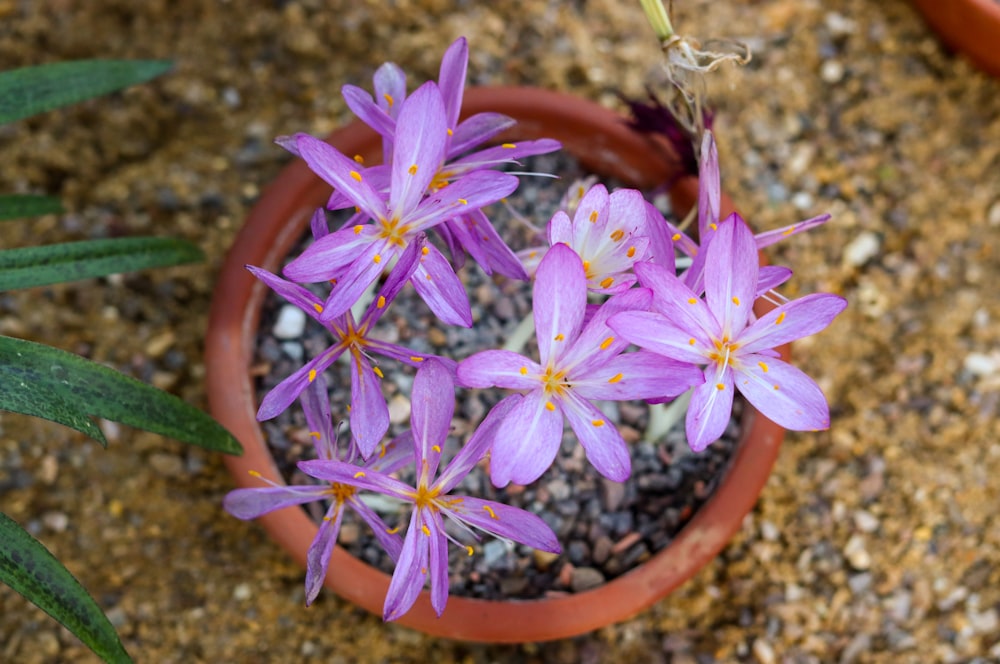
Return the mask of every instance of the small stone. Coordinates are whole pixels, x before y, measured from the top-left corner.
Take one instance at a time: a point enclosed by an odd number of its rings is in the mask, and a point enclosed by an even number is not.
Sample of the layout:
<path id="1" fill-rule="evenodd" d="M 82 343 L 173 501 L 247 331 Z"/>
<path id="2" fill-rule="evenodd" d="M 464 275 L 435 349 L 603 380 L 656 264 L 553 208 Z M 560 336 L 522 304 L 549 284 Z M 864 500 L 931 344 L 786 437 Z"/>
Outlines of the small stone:
<path id="1" fill-rule="evenodd" d="M 858 535 L 854 535 L 848 541 L 844 550 L 844 556 L 854 569 L 862 570 L 866 570 L 870 568 L 872 560 L 871 556 L 865 547 L 864 539 Z"/>
<path id="2" fill-rule="evenodd" d="M 546 484 L 546 487 L 552 498 L 556 501 L 564 501 L 570 498 L 572 490 L 564 478 L 556 478 Z"/>
<path id="3" fill-rule="evenodd" d="M 985 611 L 979 612 L 969 612 L 967 616 L 969 624 L 976 633 L 983 634 L 995 634 L 1000 626 L 1000 619 L 996 609 L 992 608 Z"/>
<path id="4" fill-rule="evenodd" d="M 839 83 L 843 79 L 845 71 L 843 64 L 836 60 L 825 60 L 821 66 L 820 75 L 821 79 L 826 83 L 831 84 Z"/>
<path id="5" fill-rule="evenodd" d="M 272 333 L 276 338 L 284 340 L 300 338 L 305 330 L 306 318 L 306 313 L 297 307 L 292 305 L 283 305 L 279 311 L 277 319 L 272 329 Z"/>
<path id="6" fill-rule="evenodd" d="M 401 424 L 405 423 L 409 420 L 411 411 L 411 405 L 410 400 L 398 392 L 389 401 L 388 405 L 389 421 L 393 424 Z"/>
<path id="7" fill-rule="evenodd" d="M 851 664 L 856 661 L 864 653 L 869 651 L 871 646 L 871 637 L 865 633 L 858 633 L 846 646 L 841 653 L 839 664 Z"/>
<path id="8" fill-rule="evenodd" d="M 534 549 L 532 555 L 537 569 L 544 571 L 550 568 L 553 563 L 559 559 L 560 554 Z"/>
<path id="9" fill-rule="evenodd" d="M 52 511 L 44 513 L 41 518 L 44 525 L 54 532 L 60 533 L 65 531 L 69 522 L 69 518 L 65 513 L 57 511 Z"/>
<path id="10" fill-rule="evenodd" d="M 304 360 L 304 350 L 302 344 L 292 341 L 285 341 L 280 344 L 282 352 L 288 357 L 297 362 Z"/>
<path id="11" fill-rule="evenodd" d="M 774 523 L 765 520 L 761 524 L 760 530 L 762 538 L 767 541 L 777 541 L 780 537 L 780 531 Z"/>
<path id="12" fill-rule="evenodd" d="M 427 330 L 427 339 L 433 346 L 442 347 L 447 345 L 447 337 L 443 331 L 436 327 L 432 327 Z"/>
<path id="13" fill-rule="evenodd" d="M 173 332 L 168 331 L 151 338 L 146 344 L 145 349 L 145 353 L 148 357 L 157 358 L 161 357 L 176 341 L 176 337 Z"/>
<path id="14" fill-rule="evenodd" d="M 151 468 L 158 474 L 168 477 L 176 477 L 184 474 L 184 465 L 182 459 L 175 455 L 167 453 L 158 452 L 150 455 L 148 462 Z"/>
<path id="15" fill-rule="evenodd" d="M 592 567 L 581 567 L 573 569 L 569 587 L 575 592 L 580 592 L 597 587 L 605 583 L 605 579 L 602 573 L 598 570 Z"/>
<path id="16" fill-rule="evenodd" d="M 860 267 L 877 255 L 881 247 L 881 241 L 876 233 L 869 231 L 863 231 L 844 247 L 843 252 L 843 261 L 847 266 Z"/>
<path id="17" fill-rule="evenodd" d="M 878 529 L 880 523 L 877 517 L 876 517 L 869 512 L 864 510 L 859 510 L 854 513 L 854 521 L 855 525 L 860 531 L 868 533 L 873 532 Z"/>
<path id="18" fill-rule="evenodd" d="M 47 454 L 42 458 L 38 474 L 38 478 L 44 485 L 50 485 L 54 483 L 58 475 L 59 462 L 57 457 L 51 454 Z"/>
<path id="19" fill-rule="evenodd" d="M 606 512 L 613 512 L 618 511 L 625 497 L 625 485 L 621 482 L 617 482 L 601 477 L 599 481 L 601 504 Z"/>
<path id="20" fill-rule="evenodd" d="M 349 545 L 354 543 L 359 539 L 360 533 L 360 526 L 356 523 L 343 523 L 338 536 L 338 543 L 342 545 Z"/>
<path id="21" fill-rule="evenodd" d="M 985 354 L 985 353 L 974 352 L 967 354 L 963 361 L 963 369 L 973 375 L 979 377 L 990 376 L 1000 372 L 1000 353 Z"/>
<path id="22" fill-rule="evenodd" d="M 777 658 L 774 649 L 768 642 L 760 638 L 754 640 L 752 647 L 752 652 L 756 660 L 760 664 L 776 664 Z"/>
<path id="23" fill-rule="evenodd" d="M 244 601 L 249 600 L 252 596 L 252 587 L 247 583 L 239 583 L 234 589 L 233 594 L 233 598 L 238 601 Z"/>
<path id="24" fill-rule="evenodd" d="M 812 195 L 807 192 L 796 192 L 791 198 L 791 204 L 799 210 L 807 210 L 813 206 L 814 201 Z"/>
<path id="25" fill-rule="evenodd" d="M 594 563 L 601 565 L 605 563 L 611 555 L 614 544 L 613 540 L 606 536 L 600 536 L 594 543 L 591 557 Z"/>
<path id="26" fill-rule="evenodd" d="M 492 566 L 501 560 L 506 553 L 507 549 L 507 545 L 502 540 L 489 540 L 483 547 L 483 553 L 484 561 L 487 566 Z"/>

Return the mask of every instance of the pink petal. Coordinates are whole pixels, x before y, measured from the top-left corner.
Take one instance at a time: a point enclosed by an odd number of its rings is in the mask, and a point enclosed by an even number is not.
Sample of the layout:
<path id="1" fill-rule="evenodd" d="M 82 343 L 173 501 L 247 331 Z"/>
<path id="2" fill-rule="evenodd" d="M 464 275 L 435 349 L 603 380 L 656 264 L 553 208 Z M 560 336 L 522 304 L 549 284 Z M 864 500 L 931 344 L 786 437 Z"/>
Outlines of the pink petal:
<path id="1" fill-rule="evenodd" d="M 310 244 L 302 254 L 285 266 L 283 273 L 290 280 L 300 283 L 314 283 L 328 280 L 338 276 L 350 265 L 357 260 L 358 254 L 375 244 L 381 244 L 377 238 L 377 230 L 374 225 L 367 224 L 350 228 L 345 228 L 326 235 Z"/>
<path id="2" fill-rule="evenodd" d="M 379 239 L 364 247 L 357 253 L 354 261 L 339 275 L 324 304 L 324 309 L 319 317 L 322 322 L 328 322 L 346 313 L 367 289 L 381 274 L 385 266 L 389 265 L 398 252 L 398 248 L 384 239 Z"/>
<path id="3" fill-rule="evenodd" d="M 428 463 L 430 477 L 435 474 L 440 460 L 441 450 L 447 438 L 455 408 L 455 395 L 454 382 L 450 371 L 441 363 L 435 360 L 430 360 L 422 365 L 414 378 L 411 396 L 411 420 L 418 470 L 418 474 L 423 461 Z"/>
<path id="4" fill-rule="evenodd" d="M 601 475 L 613 481 L 623 482 L 630 476 L 631 466 L 628 447 L 614 424 L 587 400 L 571 392 L 563 402 L 563 411 L 570 425 L 586 452 L 588 460 Z"/>
<path id="5" fill-rule="evenodd" d="M 740 367 L 737 373 L 736 386 L 759 411 L 778 425 L 791 430 L 806 431 L 827 429 L 830 423 L 829 410 L 826 399 L 818 385 L 799 369 L 778 359 L 757 355 L 741 357 Z"/>
<path id="6" fill-rule="evenodd" d="M 758 255 L 752 232 L 737 214 L 722 223 L 706 250 L 705 289 L 706 303 L 722 326 L 721 335 L 731 340 L 744 329 L 751 315 L 753 303 L 756 293 L 759 268 Z"/>
<path id="7" fill-rule="evenodd" d="M 518 484 L 529 484 L 539 478 L 552 463 L 559 449 L 563 430 L 563 414 L 557 405 L 553 411 L 545 407 L 549 400 L 540 389 L 526 395 L 503 421 L 498 429 L 492 451 L 490 469 L 491 479 L 495 487 L 503 487 L 512 481 Z"/>
<path id="8" fill-rule="evenodd" d="M 493 444 L 500 425 L 511 413 L 513 409 L 522 399 L 521 394 L 507 396 L 494 406 L 470 438 L 443 471 L 434 483 L 434 488 L 438 490 L 440 494 L 448 494 L 484 456 Z"/>
<path id="9" fill-rule="evenodd" d="M 702 371 L 697 365 L 677 361 L 648 351 L 620 354 L 606 364 L 594 370 L 585 380 L 574 380 L 574 391 L 582 397 L 589 399 L 612 400 L 632 400 L 676 397 L 704 380 Z"/>
<path id="10" fill-rule="evenodd" d="M 650 263 L 637 263 L 634 268 L 640 283 L 653 291 L 654 297 L 652 306 L 653 310 L 661 314 L 675 327 L 682 330 L 700 341 L 710 339 L 720 331 L 720 324 L 704 301 L 693 291 L 673 274 L 658 265 Z"/>
<path id="11" fill-rule="evenodd" d="M 320 500 L 328 497 L 328 487 L 315 485 L 301 486 L 260 487 L 237 489 L 228 493 L 223 500 L 223 506 L 225 510 L 235 517 L 244 520 L 250 520 L 273 511 L 287 507 Z"/>
<path id="12" fill-rule="evenodd" d="M 458 382 L 462 387 L 483 388 L 497 386 L 510 389 L 529 390 L 539 387 L 540 376 L 544 373 L 544 369 L 538 364 L 531 360 L 511 351 L 501 350 L 487 350 L 475 354 L 458 363 L 457 375 Z"/>
<path id="13" fill-rule="evenodd" d="M 296 144 L 302 157 L 313 171 L 373 218 L 384 219 L 387 215 L 386 204 L 381 194 L 364 180 L 363 169 L 352 159 L 345 156 L 336 149 L 323 141 L 307 134 L 296 134 Z"/>
<path id="14" fill-rule="evenodd" d="M 426 538 L 428 547 L 428 567 L 430 574 L 430 593 L 431 604 L 439 618 L 446 606 L 449 590 L 447 539 L 445 533 L 440 512 L 429 509 L 420 509 L 420 513 L 430 534 L 420 533 L 419 536 Z"/>
<path id="15" fill-rule="evenodd" d="M 789 302 L 769 312 L 756 321 L 738 337 L 739 353 L 754 353 L 779 346 L 783 344 L 818 332 L 826 328 L 847 305 L 847 301 L 839 296 L 828 293 L 811 294 Z"/>
<path id="16" fill-rule="evenodd" d="M 721 190 L 717 148 L 711 132 L 706 131 L 703 137 L 701 148 L 701 156 L 699 168 L 698 224 L 699 236 L 704 241 L 709 235 L 710 225 L 720 223 L 720 208 Z"/>
<path id="17" fill-rule="evenodd" d="M 448 324 L 468 327 L 472 326 L 472 315 L 467 293 L 463 285 L 446 259 L 436 247 L 429 244 L 424 247 L 427 251 L 421 258 L 416 270 L 410 280 L 417 292 L 435 315 L 442 321 Z"/>
<path id="18" fill-rule="evenodd" d="M 477 146 L 515 125 L 516 121 L 509 117 L 498 113 L 478 113 L 460 122 L 454 131 L 449 142 L 446 158 L 450 159 L 463 154 L 472 148 Z"/>
<path id="19" fill-rule="evenodd" d="M 733 371 L 727 368 L 719 375 L 716 365 L 710 365 L 704 371 L 705 383 L 694 388 L 686 419 L 686 433 L 689 446 L 694 452 L 700 452 L 723 435 L 731 416 L 734 393 L 733 380 Z"/>
<path id="20" fill-rule="evenodd" d="M 386 595 L 383 611 L 383 620 L 390 621 L 398 619 L 410 609 L 422 590 L 428 574 L 427 560 L 428 556 L 428 543 L 426 537 L 420 528 L 419 510 L 414 509 L 399 558 Z"/>
<path id="21" fill-rule="evenodd" d="M 357 353 L 352 359 L 350 427 L 351 427 L 352 437 L 364 459 L 370 458 L 378 447 L 389 426 L 389 414 L 379 379 L 374 372 L 368 359 Z"/>
<path id="22" fill-rule="evenodd" d="M 785 238 L 805 231 L 823 224 L 831 218 L 831 214 L 823 214 L 803 221 L 798 223 L 770 231 L 760 233 L 755 236 L 756 247 L 760 249 L 771 245 Z"/>
<path id="23" fill-rule="evenodd" d="M 573 343 L 580 331 L 585 311 L 587 294 L 586 279 L 581 259 L 570 247 L 564 244 L 557 244 L 550 248 L 539 265 L 533 290 L 533 308 L 541 366 L 546 366 L 560 356 Z"/>
<path id="24" fill-rule="evenodd" d="M 381 546 L 394 561 L 398 561 L 401 553 L 402 539 L 397 533 L 390 533 L 388 527 L 372 508 L 367 505 L 355 495 L 348 499 L 351 506 L 363 519 L 372 531 Z"/>
<path id="25" fill-rule="evenodd" d="M 342 95 L 348 107 L 356 116 L 382 136 L 391 139 L 395 133 L 396 121 L 382 108 L 374 101 L 371 95 L 357 86 L 349 85 L 344 85 L 341 90 Z"/>
<path id="26" fill-rule="evenodd" d="M 375 93 L 375 101 L 390 117 L 397 118 L 402 103 L 406 100 L 406 73 L 397 65 L 393 63 L 384 63 L 376 71 L 373 77 L 373 85 Z"/>
<path id="27" fill-rule="evenodd" d="M 394 216 L 401 217 L 416 207 L 443 163 L 447 134 L 444 104 L 440 91 L 433 82 L 427 82 L 416 90 L 403 104 L 398 117 L 391 170 L 391 178 L 389 206 Z"/>
<path id="28" fill-rule="evenodd" d="M 457 126 L 462 103 L 468 60 L 468 44 L 465 37 L 459 37 L 448 48 L 442 58 L 439 72 L 438 83 L 444 104 L 447 128 L 454 130 Z"/>
<path id="29" fill-rule="evenodd" d="M 305 578 L 305 602 L 307 606 L 311 605 L 321 590 L 328 568 L 331 554 L 336 543 L 343 517 L 343 503 L 335 502 L 329 509 L 314 538 L 307 552 L 307 570 Z"/>
<path id="30" fill-rule="evenodd" d="M 563 355 L 559 363 L 560 370 L 567 371 L 568 376 L 575 383 L 579 378 L 584 378 L 592 371 L 602 366 L 624 350 L 631 343 L 628 339 L 616 333 L 608 326 L 607 321 L 616 314 L 627 311 L 644 311 L 652 301 L 652 293 L 646 288 L 637 288 L 612 297 L 598 307 L 573 344 L 572 348 Z"/>
<path id="31" fill-rule="evenodd" d="M 450 509 L 444 513 L 450 517 L 493 535 L 529 546 L 533 548 L 558 554 L 561 550 L 556 536 L 541 518 L 527 511 L 501 503 L 467 496 L 454 496 L 459 502 L 450 503 Z"/>
<path id="32" fill-rule="evenodd" d="M 663 356 L 682 362 L 694 364 L 704 364 L 707 360 L 706 354 L 713 349 L 711 339 L 698 329 L 693 333 L 677 328 L 660 313 L 633 311 L 616 314 L 609 321 L 609 326 L 621 337 L 642 348 Z M 693 338 L 695 344 L 690 343 Z"/>

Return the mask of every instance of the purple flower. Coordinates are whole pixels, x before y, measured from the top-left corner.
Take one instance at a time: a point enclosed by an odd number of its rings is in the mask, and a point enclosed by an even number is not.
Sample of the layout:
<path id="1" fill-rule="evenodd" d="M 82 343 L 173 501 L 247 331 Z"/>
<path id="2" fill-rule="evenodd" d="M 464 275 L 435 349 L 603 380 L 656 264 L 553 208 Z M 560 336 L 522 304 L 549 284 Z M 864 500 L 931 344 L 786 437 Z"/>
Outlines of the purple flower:
<path id="1" fill-rule="evenodd" d="M 321 140 L 305 134 L 296 135 L 296 145 L 299 153 L 313 170 L 375 222 L 368 224 L 356 224 L 328 234 L 317 240 L 284 269 L 286 277 L 300 283 L 336 279 L 320 319 L 326 321 L 345 313 L 370 284 L 397 258 L 416 235 L 452 217 L 475 210 L 507 196 L 518 186 L 516 176 L 489 171 L 474 171 L 425 196 L 443 162 L 447 137 L 447 127 L 444 104 L 437 86 L 430 81 L 416 90 L 401 106 L 396 128 L 388 200 L 365 179 L 357 163 Z M 445 323 L 470 326 L 472 321 L 470 308 L 464 288 L 448 262 L 436 247 L 427 244 L 411 282 L 435 314 Z"/>
<path id="2" fill-rule="evenodd" d="M 498 422 L 508 417 L 520 398 L 514 394 L 497 404 L 465 445 L 438 476 L 437 472 L 454 409 L 454 384 L 450 369 L 436 361 L 429 361 L 418 370 L 413 384 L 411 421 L 417 477 L 416 487 L 411 487 L 382 473 L 357 471 L 356 467 L 338 461 L 322 460 L 301 462 L 300 468 L 327 481 L 348 483 L 357 488 L 376 491 L 414 505 L 399 559 L 384 603 L 384 620 L 395 620 L 408 611 L 429 578 L 432 606 L 439 616 L 445 608 L 449 589 L 447 541 L 457 541 L 445 531 L 444 517 L 475 537 L 474 528 L 542 550 L 557 553 L 560 548 L 555 536 L 541 518 L 526 511 L 496 502 L 450 493 L 484 455 L 495 437 Z M 472 556 L 472 546 L 464 545 Z"/>
<path id="3" fill-rule="evenodd" d="M 565 417 L 585 449 L 588 459 L 603 476 L 621 482 L 630 475 L 629 451 L 620 433 L 590 401 L 595 400 L 621 400 L 676 396 L 700 380 L 700 372 L 690 365 L 645 352 L 622 354 L 629 342 L 608 329 L 606 320 L 615 313 L 648 307 L 652 295 L 647 289 L 635 289 L 616 295 L 602 305 L 584 327 L 587 293 L 587 280 L 581 258 L 566 244 L 556 244 L 548 251 L 537 269 L 533 305 L 540 359 L 539 363 L 510 351 L 492 350 L 475 354 L 459 363 L 457 373 L 459 384 L 469 387 L 498 386 L 527 392 L 500 425 L 492 451 L 491 476 L 497 487 L 512 481 L 523 485 L 535 481 L 551 464 L 559 448 Z"/>
<path id="4" fill-rule="evenodd" d="M 635 266 L 641 284 L 654 292 L 652 312 L 625 312 L 612 317 L 608 325 L 623 337 L 645 349 L 682 362 L 704 366 L 704 382 L 694 389 L 686 420 L 687 441 L 693 450 L 701 451 L 722 434 L 730 417 L 734 388 L 739 390 L 762 414 L 789 430 L 821 430 L 829 427 L 829 412 L 825 397 L 814 381 L 796 368 L 778 359 L 775 347 L 822 330 L 846 307 L 846 300 L 833 294 L 815 294 L 784 304 L 753 322 L 751 309 L 758 289 L 758 257 L 754 236 L 742 219 L 735 215 L 721 224 L 705 252 L 705 300 L 668 270 L 650 263 Z"/>
<path id="5" fill-rule="evenodd" d="M 498 113 L 479 113 L 460 122 L 460 118 L 468 60 L 468 43 L 463 36 L 451 44 L 442 58 L 438 82 L 444 105 L 448 134 L 445 145 L 444 161 L 430 184 L 431 191 L 438 189 L 473 171 L 490 169 L 504 164 L 515 163 L 522 157 L 548 153 L 559 149 L 560 143 L 550 138 L 503 144 L 483 149 L 477 148 L 516 124 L 512 118 Z M 527 274 L 515 255 L 498 234 L 487 216 L 480 210 L 470 210 L 447 220 L 435 228 L 448 245 L 456 264 L 460 268 L 466 251 L 489 275 L 494 271 L 512 278 L 527 279 Z M 395 64 L 387 63 L 378 69 L 374 78 L 375 98 L 357 86 L 345 85 L 342 90 L 346 103 L 356 115 L 383 136 L 384 156 L 387 164 L 392 160 L 400 105 L 406 95 L 405 73 Z M 331 200 L 331 204 L 338 206 L 348 202 L 341 197 Z"/>
<path id="6" fill-rule="evenodd" d="M 353 440 L 366 459 L 372 454 L 389 427 L 389 415 L 380 384 L 382 373 L 378 366 L 373 366 L 368 354 L 375 353 L 415 366 L 434 356 L 416 352 L 372 337 L 371 332 L 385 310 L 417 268 L 418 260 L 426 245 L 422 236 L 417 236 L 403 252 L 397 265 L 358 322 L 350 311 L 329 320 L 323 320 L 323 305 L 321 299 L 300 285 L 282 279 L 263 269 L 247 266 L 251 272 L 279 294 L 325 326 L 334 338 L 332 345 L 282 381 L 265 396 L 258 410 L 257 419 L 261 421 L 273 418 L 285 410 L 308 385 L 312 383 L 344 353 L 349 353 L 351 362 L 351 401 L 350 426 Z"/>
<path id="7" fill-rule="evenodd" d="M 398 560 L 402 549 L 402 539 L 391 532 L 381 518 L 359 498 L 357 489 L 348 483 L 333 483 L 287 486 L 262 477 L 259 473 L 251 473 L 271 486 L 239 489 L 230 492 L 223 500 L 224 508 L 235 517 L 245 520 L 249 520 L 278 509 L 320 500 L 331 501 L 322 523 L 307 553 L 307 571 L 305 581 L 306 605 L 311 604 L 318 594 L 327 573 L 331 554 L 339 533 L 345 506 L 354 509 L 371 528 L 380 544 L 394 560 Z M 325 380 L 319 376 L 302 394 L 302 405 L 318 457 L 324 460 L 335 460 L 335 440 Z M 394 472 L 412 459 L 413 436 L 408 431 L 381 448 L 379 453 L 360 466 L 346 463 L 355 472 Z"/>
<path id="8" fill-rule="evenodd" d="M 582 259 L 589 291 L 611 294 L 624 292 L 636 282 L 631 268 L 635 262 L 647 259 L 649 240 L 646 232 L 648 218 L 656 222 L 659 215 L 644 199 L 640 191 L 629 189 L 621 189 L 609 194 L 604 185 L 598 184 L 591 187 L 581 199 L 571 220 L 567 212 L 557 211 L 549 222 L 548 235 L 550 245 L 561 243 L 569 245 Z M 671 262 L 673 258 L 673 247 L 668 247 Z"/>

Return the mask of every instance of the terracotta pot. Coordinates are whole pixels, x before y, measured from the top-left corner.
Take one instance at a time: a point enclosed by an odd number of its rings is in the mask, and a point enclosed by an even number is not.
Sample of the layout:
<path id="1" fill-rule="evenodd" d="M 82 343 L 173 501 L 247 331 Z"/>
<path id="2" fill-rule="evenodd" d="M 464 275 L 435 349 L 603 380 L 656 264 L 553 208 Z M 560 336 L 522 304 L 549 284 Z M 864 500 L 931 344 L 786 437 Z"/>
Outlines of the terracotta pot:
<path id="1" fill-rule="evenodd" d="M 490 601 L 451 596 L 441 619 L 431 609 L 427 590 L 399 623 L 433 635 L 483 642 L 530 642 L 573 636 L 628 618 L 667 595 L 716 556 L 740 526 L 768 478 L 785 431 L 748 407 L 743 430 L 729 470 L 712 495 L 670 545 L 640 567 L 596 589 L 552 600 Z M 311 173 L 299 159 L 286 168 L 254 207 L 225 261 L 212 304 L 206 350 L 209 399 L 212 414 L 240 439 L 246 451 L 243 457 L 226 457 L 227 465 L 239 487 L 260 485 L 247 471 L 255 470 L 274 480 L 280 479 L 255 418 L 257 404 L 250 372 L 260 312 L 266 288 L 243 268 L 246 263 L 277 271 L 285 255 L 302 235 L 313 210 L 326 202 L 330 187 Z M 550 137 L 562 141 L 565 148 L 596 173 L 613 176 L 633 186 L 644 187 L 675 180 L 671 195 L 676 209 L 686 213 L 697 198 L 697 181 L 689 176 L 678 179 L 670 151 L 629 130 L 619 115 L 588 101 L 553 92 L 532 89 L 488 88 L 467 90 L 464 113 L 497 111 L 518 119 L 518 125 L 504 140 Z M 358 560 L 338 547 L 333 554 L 325 587 L 380 616 L 390 577 Z M 258 519 L 267 532 L 302 565 L 318 526 L 299 508 L 289 508 Z M 361 154 L 367 163 L 377 163 L 381 153 L 381 140 L 368 128 L 357 122 L 333 133 L 328 140 L 347 155 Z M 728 199 L 723 202 L 724 215 L 733 209 Z"/>
<path id="2" fill-rule="evenodd" d="M 1000 76 L 1000 4 L 994 0 L 911 0 L 926 21 L 939 35 L 948 46 L 963 53 L 978 67 L 994 76 Z"/>

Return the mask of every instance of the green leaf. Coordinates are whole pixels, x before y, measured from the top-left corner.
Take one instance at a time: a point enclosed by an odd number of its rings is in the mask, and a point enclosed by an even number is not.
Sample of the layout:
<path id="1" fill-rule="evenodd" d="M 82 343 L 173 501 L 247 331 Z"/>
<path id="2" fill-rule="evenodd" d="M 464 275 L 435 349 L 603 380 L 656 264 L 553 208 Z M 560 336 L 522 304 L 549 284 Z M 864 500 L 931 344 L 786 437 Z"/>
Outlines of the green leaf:
<path id="1" fill-rule="evenodd" d="M 0 409 L 44 418 L 75 429 L 106 445 L 106 439 L 91 418 L 100 417 L 216 451 L 237 455 L 242 454 L 242 447 L 232 434 L 205 413 L 175 396 L 99 364 L 59 349 L 15 338 L 0 336 Z"/>
<path id="2" fill-rule="evenodd" d="M 95 97 L 135 84 L 147 81 L 169 70 L 173 64 L 169 61 L 153 60 L 81 60 L 44 64 L 0 73 L 0 124 L 10 123 L 26 117 Z"/>
<path id="3" fill-rule="evenodd" d="M 28 247 L 0 250 L 0 291 L 59 283 L 112 274 L 199 261 L 203 258 L 202 252 L 194 245 L 186 241 L 172 238 L 137 237 L 133 238 L 101 239 L 34 247 Z"/>
<path id="4" fill-rule="evenodd" d="M 0 221 L 30 217 L 48 214 L 60 213 L 63 209 L 59 200 L 53 197 L 34 195 L 0 195 Z"/>
<path id="5" fill-rule="evenodd" d="M 114 628 L 98 605 L 71 573 L 38 541 L 6 515 L 0 512 L 0 579 L 51 616 L 75 635 L 106 662 L 129 663 L 133 661 L 124 648 Z"/>

